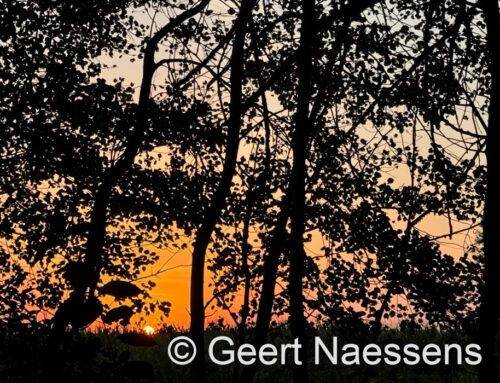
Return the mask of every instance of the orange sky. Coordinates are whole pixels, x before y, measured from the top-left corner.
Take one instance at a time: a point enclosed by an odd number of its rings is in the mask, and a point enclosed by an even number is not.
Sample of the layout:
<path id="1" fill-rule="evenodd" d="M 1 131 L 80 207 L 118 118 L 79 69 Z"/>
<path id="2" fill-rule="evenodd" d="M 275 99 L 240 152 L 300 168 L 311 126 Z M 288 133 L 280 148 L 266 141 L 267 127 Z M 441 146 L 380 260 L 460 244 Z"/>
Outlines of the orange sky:
<path id="1" fill-rule="evenodd" d="M 165 265 L 165 260 L 171 258 L 171 253 L 167 251 L 160 252 L 161 257 L 157 264 L 152 266 L 146 274 L 150 274 L 162 268 L 168 269 L 152 279 L 157 285 L 152 293 L 154 298 L 171 301 L 172 305 L 171 312 L 166 324 L 185 328 L 189 326 L 189 306 L 190 252 L 190 247 L 179 252 Z M 125 78 L 127 82 L 132 82 L 136 85 L 140 84 L 142 69 L 142 60 L 130 61 L 128 57 L 119 58 L 102 56 L 99 60 L 114 66 L 103 73 L 105 79 L 110 80 L 119 77 Z M 439 241 L 443 252 L 457 258 L 463 255 L 464 244 L 470 244 L 473 240 L 470 233 L 465 232 L 455 235 L 452 239 L 443 238 Z M 440 236 L 449 232 L 449 221 L 443 217 L 429 216 L 420 223 L 419 228 L 432 236 Z M 319 236 L 313 236 L 313 241 L 306 244 L 306 251 L 319 253 L 322 246 Z M 228 317 L 224 311 L 212 312 L 208 311 L 209 318 L 207 322 L 217 319 L 219 315 Z M 401 171 L 396 170 L 396 174 L 392 174 L 397 181 L 405 182 L 408 175 Z M 453 230 L 459 230 L 465 228 L 465 224 L 453 222 Z M 148 318 L 149 323 L 158 327 L 159 318 Z M 156 84 L 161 84 L 165 79 L 159 75 L 155 79 Z M 210 299 L 212 293 L 207 287 L 205 299 Z M 207 285 L 211 279 L 208 271 L 205 280 Z M 275 103 L 270 99 L 271 104 Z"/>
<path id="2" fill-rule="evenodd" d="M 157 285 L 152 292 L 153 298 L 170 301 L 172 305 L 171 313 L 164 324 L 185 328 L 189 328 L 189 294 L 190 266 L 190 248 L 177 253 L 165 266 L 165 260 L 172 256 L 168 251 L 160 252 L 161 256 L 160 260 L 148 270 L 147 275 L 160 269 L 166 270 L 159 275 L 152 278 Z M 443 252 L 457 258 L 463 255 L 463 245 L 469 244 L 474 240 L 472 232 L 464 232 L 456 235 L 451 239 L 447 237 L 439 240 Z M 434 236 L 439 236 L 449 233 L 448 221 L 444 217 L 430 216 L 421 223 L 419 228 Z M 312 242 L 306 243 L 306 249 L 309 254 L 320 253 L 320 249 L 323 245 L 319 237 L 315 235 Z M 226 311 L 220 310 L 214 312 L 207 309 L 207 323 L 217 320 L 219 316 L 228 319 Z M 147 323 L 157 327 L 161 325 L 158 315 L 147 319 Z M 454 230 L 460 230 L 467 225 L 454 222 Z M 211 273 L 207 271 L 205 279 L 206 285 L 211 282 Z M 205 300 L 208 301 L 211 297 L 211 290 L 206 288 Z M 227 324 L 233 324 L 230 319 Z"/>

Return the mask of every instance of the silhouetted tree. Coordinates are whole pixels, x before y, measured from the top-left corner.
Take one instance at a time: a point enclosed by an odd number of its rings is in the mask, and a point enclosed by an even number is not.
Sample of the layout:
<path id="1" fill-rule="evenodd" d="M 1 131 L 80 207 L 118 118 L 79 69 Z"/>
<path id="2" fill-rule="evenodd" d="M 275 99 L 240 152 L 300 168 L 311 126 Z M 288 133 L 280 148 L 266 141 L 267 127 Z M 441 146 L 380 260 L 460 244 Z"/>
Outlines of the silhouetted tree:
<path id="1" fill-rule="evenodd" d="M 481 0 L 478 4 L 482 7 L 487 33 L 487 45 L 488 69 L 491 81 L 488 114 L 488 127 L 486 133 L 486 145 L 487 177 L 483 225 L 484 257 L 484 283 L 482 291 L 480 310 L 480 323 L 479 336 L 484 358 L 479 370 L 479 377 L 481 382 L 500 380 L 496 366 L 496 338 L 498 331 L 500 308 L 498 297 L 500 290 L 500 284 L 498 276 L 500 261 L 496 249 L 497 245 L 495 232 L 500 215 L 500 202 L 498 198 L 498 184 L 495 180 L 495 176 L 500 170 L 500 158 L 495 148 L 500 138 L 499 132 L 500 120 L 499 110 L 500 100 L 500 48 L 497 41 L 500 34 L 500 13 L 498 2 L 494 1 Z"/>

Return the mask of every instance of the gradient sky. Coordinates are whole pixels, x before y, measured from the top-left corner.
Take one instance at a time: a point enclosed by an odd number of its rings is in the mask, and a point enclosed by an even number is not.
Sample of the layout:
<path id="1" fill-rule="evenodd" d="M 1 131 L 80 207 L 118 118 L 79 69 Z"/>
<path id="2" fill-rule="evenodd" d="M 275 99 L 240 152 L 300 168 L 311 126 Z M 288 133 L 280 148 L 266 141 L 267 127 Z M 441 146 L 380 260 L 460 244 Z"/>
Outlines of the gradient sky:
<path id="1" fill-rule="evenodd" d="M 159 250 L 160 260 L 147 271 L 146 275 L 154 274 L 159 270 L 164 270 L 158 275 L 151 278 L 157 285 L 152 292 L 154 298 L 171 301 L 172 305 L 171 313 L 166 324 L 185 328 L 189 326 L 189 288 L 191 255 L 191 246 L 184 250 L 178 251 L 175 255 L 167 249 Z M 99 61 L 111 65 L 110 69 L 104 70 L 104 78 L 110 81 L 115 78 L 122 77 L 128 82 L 133 82 L 138 93 L 138 86 L 141 82 L 142 60 L 131 62 L 130 57 L 112 58 L 102 56 Z M 457 234 L 450 238 L 446 237 L 439 240 L 443 252 L 457 258 L 463 255 L 464 248 L 474 241 L 474 235 L 472 231 Z M 443 236 L 449 232 L 449 223 L 447 218 L 430 215 L 419 224 L 418 228 L 432 236 Z M 314 235 L 312 242 L 306 243 L 306 251 L 311 254 L 321 253 L 322 243 L 318 235 Z M 222 311 L 213 311 L 207 309 L 207 323 L 212 320 L 216 321 L 219 316 L 228 317 L 227 313 Z M 466 228 L 467 224 L 452 221 L 454 231 Z M 152 317 L 148 319 L 148 323 L 155 326 L 159 326 L 159 317 Z M 396 183 L 395 187 L 404 182 L 404 175 L 395 174 Z M 211 275 L 207 270 L 205 280 L 207 286 L 211 281 Z M 206 300 L 210 299 L 211 295 L 210 289 L 206 288 Z M 160 85 L 163 80 L 162 76 L 157 76 L 156 81 Z"/>

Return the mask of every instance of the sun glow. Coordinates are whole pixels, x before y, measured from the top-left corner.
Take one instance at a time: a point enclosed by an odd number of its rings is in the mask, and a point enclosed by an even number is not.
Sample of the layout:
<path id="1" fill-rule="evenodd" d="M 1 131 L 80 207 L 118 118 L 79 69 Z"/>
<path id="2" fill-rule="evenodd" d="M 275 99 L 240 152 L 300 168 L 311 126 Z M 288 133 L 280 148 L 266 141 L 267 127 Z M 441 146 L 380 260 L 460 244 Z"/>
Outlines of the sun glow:
<path id="1" fill-rule="evenodd" d="M 151 335 L 155 333 L 155 329 L 151 326 L 148 325 L 143 328 L 144 332 L 148 335 Z"/>

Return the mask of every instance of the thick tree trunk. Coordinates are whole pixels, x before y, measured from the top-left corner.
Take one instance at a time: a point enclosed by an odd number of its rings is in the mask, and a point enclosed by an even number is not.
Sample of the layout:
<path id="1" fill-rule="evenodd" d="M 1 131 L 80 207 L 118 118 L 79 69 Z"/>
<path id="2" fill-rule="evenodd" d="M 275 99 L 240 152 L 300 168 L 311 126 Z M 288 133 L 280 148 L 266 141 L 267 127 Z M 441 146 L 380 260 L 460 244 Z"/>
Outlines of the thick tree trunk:
<path id="1" fill-rule="evenodd" d="M 489 118 L 486 142 L 487 174 L 487 187 L 484 211 L 483 224 L 484 254 L 484 282 L 481 300 L 479 326 L 479 341 L 481 346 L 483 359 L 479 369 L 479 378 L 481 383 L 494 382 L 499 381 L 498 371 L 496 367 L 496 354 L 495 346 L 498 327 L 500 308 L 500 255 L 498 251 L 498 226 L 500 222 L 500 189 L 496 178 L 500 173 L 500 155 L 497 147 L 500 143 L 500 17 L 498 4 L 497 0 L 482 0 L 480 4 L 483 8 L 487 29 L 487 44 L 490 61 L 489 67 L 491 75 L 491 88 L 489 112 Z"/>
<path id="2" fill-rule="evenodd" d="M 264 344 L 266 340 L 272 316 L 272 310 L 274 299 L 276 280 L 279 263 L 279 259 L 283 251 L 283 244 L 286 239 L 286 226 L 288 219 L 290 207 L 288 195 L 285 195 L 281 203 L 281 208 L 276 221 L 276 225 L 272 232 L 268 251 L 264 261 L 264 272 L 262 285 L 254 334 L 253 344 L 257 349 Z M 251 383 L 257 370 L 257 364 L 251 364 L 243 369 L 241 378 L 241 382 L 246 383 Z"/>
<path id="3" fill-rule="evenodd" d="M 305 265 L 305 254 L 303 240 L 306 219 L 305 210 L 306 201 L 305 196 L 307 148 L 312 129 L 310 125 L 309 107 L 311 102 L 313 57 L 313 46 L 315 38 L 315 0 L 304 0 L 302 7 L 302 20 L 297 71 L 298 78 L 297 101 L 298 99 L 295 126 L 295 130 L 293 138 L 293 161 L 290 187 L 291 195 L 291 212 L 290 217 L 291 223 L 290 270 L 288 287 L 290 300 L 290 320 L 292 337 L 299 340 L 301 346 L 299 356 L 299 365 L 294 366 L 293 376 L 295 383 L 303 383 L 308 381 L 307 362 L 306 320 L 304 316 L 303 297 L 303 281 Z"/>
<path id="4" fill-rule="evenodd" d="M 82 274 L 91 276 L 85 283 L 74 288 L 67 302 L 83 303 L 88 297 L 92 296 L 99 280 L 103 262 L 103 251 L 106 233 L 107 217 L 107 210 L 113 188 L 121 177 L 132 165 L 140 146 L 142 135 L 142 130 L 147 122 L 147 107 L 154 68 L 154 49 L 146 49 L 143 67 L 143 76 L 135 125 L 124 152 L 117 162 L 113 165 L 105 176 L 96 193 L 91 213 L 89 229 L 84 260 L 82 266 Z M 55 314 L 54 331 L 60 335 L 64 332 L 68 324 L 66 318 L 60 316 L 64 302 Z"/>
<path id="5" fill-rule="evenodd" d="M 226 150 L 222 174 L 217 188 L 211 200 L 201 224 L 197 232 L 192 255 L 191 286 L 190 305 L 191 313 L 190 336 L 196 345 L 198 350 L 195 358 L 191 366 L 191 375 L 193 383 L 199 383 L 207 380 L 205 373 L 204 344 L 204 324 L 205 320 L 204 301 L 204 277 L 206 253 L 213 231 L 218 221 L 221 212 L 230 193 L 232 179 L 235 173 L 239 143 L 239 138 L 242 119 L 242 90 L 244 63 L 244 46 L 248 19 L 257 0 L 244 0 L 241 4 L 239 16 L 235 23 L 234 36 L 231 58 L 230 93 L 230 111 L 228 123 L 228 132 L 226 142 Z"/>
<path id="6" fill-rule="evenodd" d="M 282 201 L 281 209 L 276 221 L 275 227 L 272 233 L 268 252 L 264 261 L 264 272 L 253 343 L 256 349 L 265 343 L 271 320 L 279 258 L 283 251 L 283 244 L 286 238 L 286 227 L 290 214 L 292 198 L 297 198 L 297 202 L 301 200 L 304 191 L 294 194 L 293 190 L 296 176 L 292 175 L 291 183 Z M 305 257 L 302 240 L 304 220 L 295 218 L 296 227 L 292 234 L 295 238 L 291 244 L 295 251 L 292 256 L 294 265 L 290 265 L 291 280 L 290 292 L 294 297 L 290 297 L 294 302 L 291 308 L 292 321 L 296 321 L 292 331 L 300 335 L 300 329 L 306 327 L 302 309 L 302 277 Z M 336 17 L 343 19 L 348 23 L 368 8 L 373 6 L 380 0 L 365 0 L 363 1 L 352 1 L 345 6 Z M 303 17 L 312 18 L 305 23 L 311 23 L 306 34 L 312 35 L 300 38 L 313 41 L 312 27 L 314 27 L 314 2 L 304 0 L 304 12 Z M 252 383 L 258 366 L 253 364 L 244 368 L 241 378 L 242 383 Z M 307 146 L 312 137 L 307 137 L 307 141 L 303 141 L 304 147 L 303 152 L 299 154 L 304 160 L 302 169 L 294 168 L 297 175 L 302 174 L 303 180 L 305 175 L 305 161 Z M 307 367 L 295 369 L 293 378 L 297 381 L 307 377 Z M 311 54 L 301 55 L 302 51 L 291 57 L 301 60 L 311 60 Z M 309 121 L 309 103 L 308 101 L 306 115 Z M 284 65 L 282 69 L 287 69 L 288 65 Z M 304 216 L 304 210 L 298 214 Z M 301 236 L 296 236 L 298 232 L 302 232 Z M 297 116 L 297 124 L 301 117 Z M 302 50 L 305 43 L 301 42 Z M 297 286 L 300 279 L 300 289 Z M 301 180 L 299 175 L 296 180 Z M 305 360 L 305 355 L 300 356 Z M 294 150 L 294 162 L 296 157 Z M 311 65 L 310 61 L 306 65 Z M 310 75 L 310 71 L 305 75 Z"/>
<path id="7" fill-rule="evenodd" d="M 82 273 L 89 276 L 88 280 L 73 289 L 67 301 L 62 304 L 55 314 L 53 330 L 55 336 L 62 335 L 69 323 L 63 313 L 65 304 L 69 302 L 76 303 L 83 303 L 89 297 L 93 296 L 100 277 L 104 261 L 103 254 L 106 233 L 107 219 L 107 211 L 113 189 L 121 178 L 133 164 L 143 142 L 145 129 L 148 119 L 148 106 L 153 76 L 157 68 L 155 61 L 155 52 L 160 41 L 185 21 L 199 13 L 207 6 L 210 0 L 202 0 L 198 5 L 182 13 L 158 31 L 147 43 L 144 54 L 143 73 L 135 122 L 123 153 L 105 175 L 102 182 L 99 186 L 94 199 L 94 204 L 92 208 L 84 260 L 82 266 Z"/>

